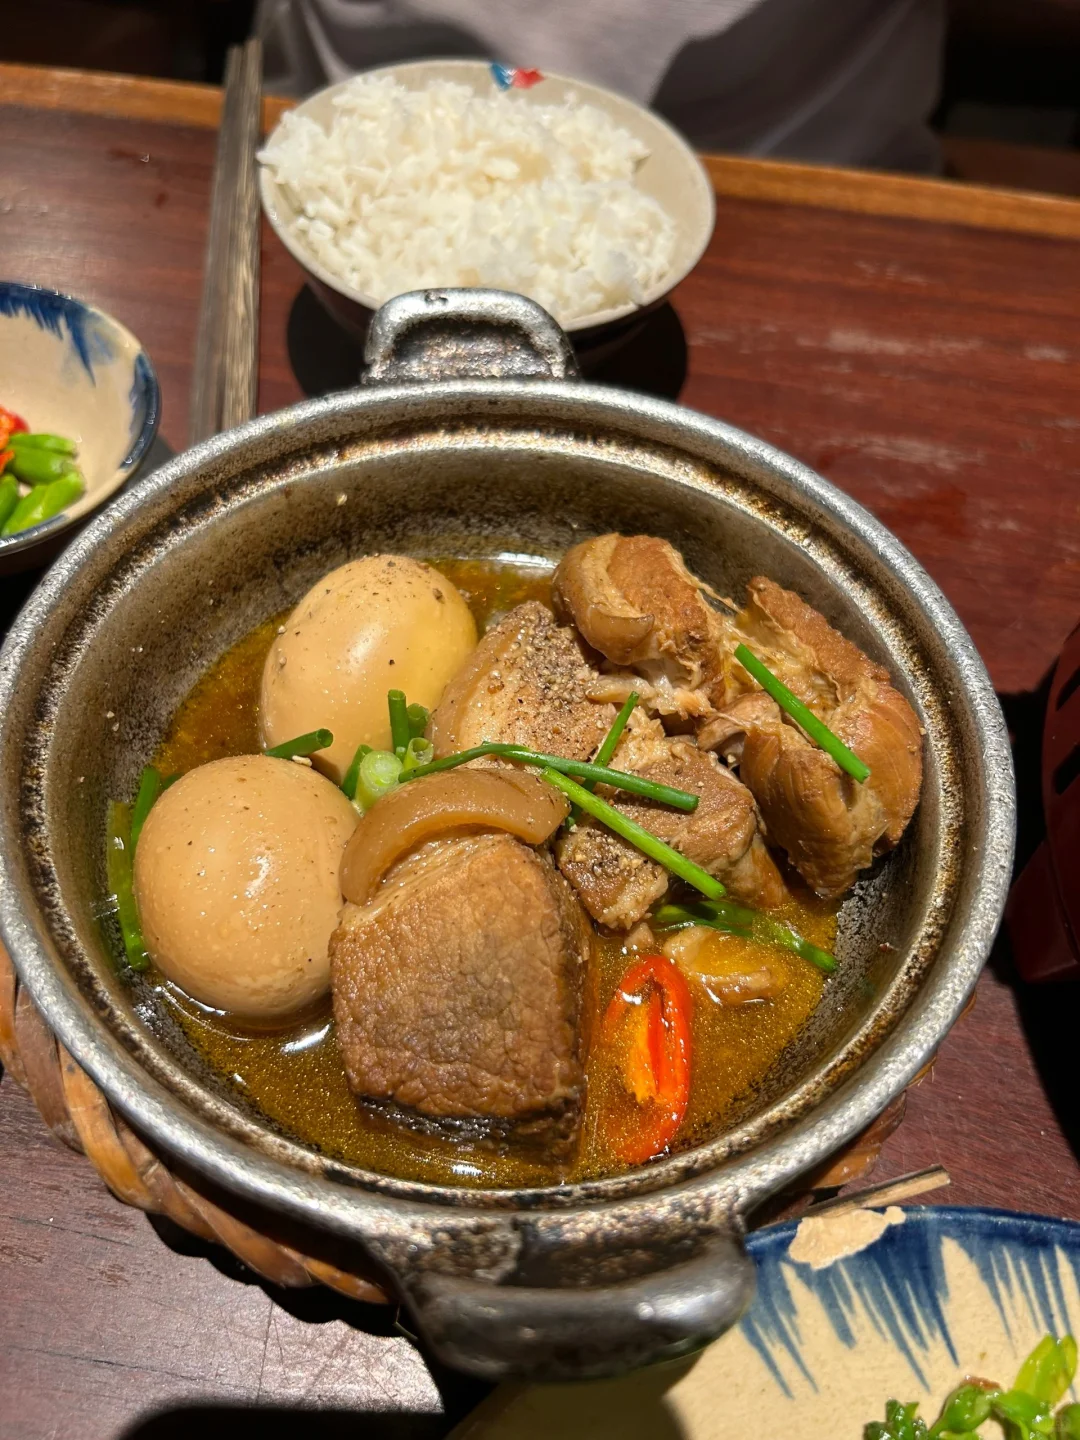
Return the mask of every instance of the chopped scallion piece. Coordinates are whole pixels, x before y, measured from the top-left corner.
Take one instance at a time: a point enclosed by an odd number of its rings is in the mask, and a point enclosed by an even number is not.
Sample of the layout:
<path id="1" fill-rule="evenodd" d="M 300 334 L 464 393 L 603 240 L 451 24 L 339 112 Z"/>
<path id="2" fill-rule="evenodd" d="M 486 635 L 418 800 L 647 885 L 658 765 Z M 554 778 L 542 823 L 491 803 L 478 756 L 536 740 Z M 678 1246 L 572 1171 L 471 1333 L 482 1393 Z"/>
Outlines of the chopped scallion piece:
<path id="1" fill-rule="evenodd" d="M 794 930 L 764 913 L 728 900 L 714 900 L 707 903 L 661 906 L 653 915 L 653 924 L 659 930 L 672 930 L 698 926 L 704 926 L 753 940 L 759 943 L 776 945 L 795 953 L 826 972 L 835 971 L 837 963 L 834 956 L 805 940 Z"/>
<path id="2" fill-rule="evenodd" d="M 839 767 L 861 784 L 869 778 L 871 772 L 868 766 L 861 760 L 799 699 L 782 682 L 745 644 L 740 644 L 733 653 L 742 666 L 819 747 L 831 756 Z"/>
<path id="3" fill-rule="evenodd" d="M 420 736 L 411 738 L 407 747 L 402 767 L 402 779 L 418 768 L 431 762 L 434 756 L 434 748 L 431 742 Z"/>
<path id="4" fill-rule="evenodd" d="M 632 713 L 639 701 L 638 692 L 631 692 L 612 724 L 597 753 L 594 763 L 601 766 L 607 766 L 613 756 Z M 594 787 L 595 782 L 584 787 L 591 791 Z"/>
<path id="5" fill-rule="evenodd" d="M 391 735 L 391 748 L 399 760 L 403 760 L 411 735 L 405 693 L 399 690 L 390 690 L 387 695 Z"/>
<path id="6" fill-rule="evenodd" d="M 146 766 L 142 772 L 139 787 L 132 811 L 130 839 L 131 851 L 133 857 L 142 829 L 152 807 L 163 789 L 162 778 L 159 771 L 153 766 Z"/>
<path id="7" fill-rule="evenodd" d="M 108 813 L 107 860 L 107 882 L 116 907 L 116 912 L 127 961 L 132 970 L 144 971 L 149 963 L 142 935 L 133 888 L 131 827 L 133 806 L 120 802 L 110 802 Z"/>
<path id="8" fill-rule="evenodd" d="M 594 795 L 568 776 L 548 766 L 542 773 L 542 777 L 564 793 L 575 804 L 673 874 L 682 879 L 710 899 L 718 899 L 726 893 L 721 882 L 602 799 Z"/>
<path id="9" fill-rule="evenodd" d="M 486 742 L 478 746 L 431 762 L 403 777 L 410 780 L 457 767 L 484 756 L 495 755 L 528 765 L 555 770 L 641 796 L 689 813 L 695 810 L 699 802 L 697 795 L 640 776 L 584 761 L 576 761 L 529 750 L 523 747 L 497 742 Z"/>
<path id="10" fill-rule="evenodd" d="M 407 715 L 411 739 L 423 738 L 430 719 L 430 712 L 422 705 L 415 703 L 407 705 Z"/>
<path id="11" fill-rule="evenodd" d="M 638 692 L 631 692 L 618 713 L 597 752 L 593 763 L 607 767 L 615 752 L 629 719 L 639 700 Z M 572 805 L 566 823 L 571 826 L 577 822 L 578 812 Z M 582 783 L 587 790 L 594 793 L 597 781 L 586 779 Z"/>
<path id="12" fill-rule="evenodd" d="M 334 741 L 333 733 L 327 729 L 321 728 L 270 748 L 264 752 L 266 756 L 273 758 L 291 759 L 295 756 L 307 756 L 330 747 Z"/>
<path id="13" fill-rule="evenodd" d="M 365 812 L 381 797 L 396 787 L 401 776 L 403 761 L 389 751 L 371 750 L 360 762 L 355 799 Z"/>
<path id="14" fill-rule="evenodd" d="M 372 747 L 362 743 L 358 748 L 348 769 L 343 779 L 341 788 L 350 800 L 355 800 L 359 773 L 361 763 L 365 756 L 372 753 Z"/>

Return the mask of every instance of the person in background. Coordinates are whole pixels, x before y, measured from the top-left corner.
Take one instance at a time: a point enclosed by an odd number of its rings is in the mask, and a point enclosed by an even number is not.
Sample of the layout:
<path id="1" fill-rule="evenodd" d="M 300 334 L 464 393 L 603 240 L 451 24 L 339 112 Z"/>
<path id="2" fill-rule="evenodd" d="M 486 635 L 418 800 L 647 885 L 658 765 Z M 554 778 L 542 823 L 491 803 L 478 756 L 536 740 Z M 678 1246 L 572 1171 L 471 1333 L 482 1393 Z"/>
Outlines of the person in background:
<path id="1" fill-rule="evenodd" d="M 657 110 L 701 150 L 916 171 L 940 169 L 937 145 L 927 123 L 938 96 L 944 37 L 944 0 L 574 0 L 260 0 L 255 25 L 266 46 L 266 90 L 300 95 L 361 70 L 423 58 L 482 58 L 571 76 L 611 88 Z"/>

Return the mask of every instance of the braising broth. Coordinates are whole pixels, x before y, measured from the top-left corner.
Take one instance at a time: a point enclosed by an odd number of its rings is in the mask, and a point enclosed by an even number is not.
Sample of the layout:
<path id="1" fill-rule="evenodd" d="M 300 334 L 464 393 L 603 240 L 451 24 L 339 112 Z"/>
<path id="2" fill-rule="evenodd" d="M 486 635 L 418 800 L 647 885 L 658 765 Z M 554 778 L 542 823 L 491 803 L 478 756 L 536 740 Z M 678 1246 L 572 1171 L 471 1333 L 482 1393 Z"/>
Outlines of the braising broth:
<path id="1" fill-rule="evenodd" d="M 175 1014 L 198 1053 L 249 1103 L 291 1135 L 331 1157 L 372 1170 L 419 1181 L 470 1186 L 526 1186 L 602 1176 L 625 1168 L 612 1144 L 635 1117 L 617 1078 L 613 1053 L 594 1043 L 588 1064 L 588 1088 L 582 1143 L 576 1163 L 565 1173 L 461 1136 L 419 1133 L 356 1101 L 347 1082 L 327 1000 L 318 1010 L 279 1029 L 256 1030 L 192 1000 L 156 970 L 149 972 L 160 999 Z M 772 997 L 734 1006 L 712 999 L 709 976 L 719 971 L 713 992 L 729 978 L 761 967 L 762 946 L 732 935 L 716 935 L 700 968 L 704 978 L 693 984 L 693 1057 L 689 1102 L 676 1144 L 699 1140 L 720 1129 L 734 1102 L 751 1092 L 802 1028 L 818 1002 L 824 981 L 821 971 L 778 946 L 764 951 L 776 986 Z M 154 761 L 163 774 L 182 773 L 215 759 L 259 751 L 257 704 L 264 661 L 281 623 L 278 619 L 262 625 L 234 647 L 198 682 L 176 715 Z M 531 599 L 550 604 L 551 576 L 545 568 L 440 558 L 433 563 L 466 597 L 481 632 L 513 607 Z M 599 939 L 585 1031 L 594 1035 L 629 961 L 626 935 Z M 799 899 L 780 916 L 810 941 L 828 950 L 834 938 L 836 904 L 819 901 L 799 886 Z"/>

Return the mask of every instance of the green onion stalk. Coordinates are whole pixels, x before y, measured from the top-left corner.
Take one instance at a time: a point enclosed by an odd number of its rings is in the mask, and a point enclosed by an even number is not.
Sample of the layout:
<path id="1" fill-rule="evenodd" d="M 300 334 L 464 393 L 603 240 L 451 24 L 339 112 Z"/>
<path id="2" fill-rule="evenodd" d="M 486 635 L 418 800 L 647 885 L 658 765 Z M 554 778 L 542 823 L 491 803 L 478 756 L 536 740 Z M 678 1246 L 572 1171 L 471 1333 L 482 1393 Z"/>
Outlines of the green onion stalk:
<path id="1" fill-rule="evenodd" d="M 265 756 L 273 758 L 291 759 L 298 756 L 305 757 L 330 747 L 334 742 L 334 735 L 329 729 L 321 728 L 279 744 L 265 750 Z"/>
<path id="2" fill-rule="evenodd" d="M 115 801 L 110 803 L 108 811 L 107 864 L 107 882 L 113 901 L 128 964 L 132 970 L 143 971 L 148 967 L 149 959 L 143 939 L 133 888 L 132 805 Z"/>
<path id="3" fill-rule="evenodd" d="M 391 735 L 391 748 L 399 760 L 403 761 L 409 742 L 412 737 L 405 694 L 399 690 L 390 690 L 387 695 Z"/>
<path id="4" fill-rule="evenodd" d="M 633 845 L 647 856 L 713 901 L 725 895 L 725 888 L 720 881 L 602 799 L 587 790 L 568 775 L 549 766 L 542 771 L 542 778 L 563 792 L 574 804 Z"/>
<path id="5" fill-rule="evenodd" d="M 837 965 L 835 957 L 804 939 L 795 931 L 767 914 L 728 900 L 711 900 L 707 903 L 662 905 L 653 915 L 653 925 L 660 930 L 674 930 L 697 926 L 705 926 L 726 933 L 744 937 L 761 944 L 772 944 L 793 952 L 827 973 L 833 972 Z"/>
<path id="6" fill-rule="evenodd" d="M 871 775 L 870 768 L 845 745 L 833 731 L 784 685 L 782 681 L 744 644 L 740 644 L 733 653 L 742 666 L 819 747 L 831 756 L 840 768 L 862 785 Z"/>
<path id="7" fill-rule="evenodd" d="M 551 769 L 566 775 L 642 796 L 687 813 L 693 812 L 699 804 L 699 796 L 638 775 L 613 769 L 593 762 L 577 761 L 533 751 L 521 746 L 499 742 L 485 742 L 480 745 L 423 765 L 404 777 L 411 780 L 461 766 L 475 759 L 493 755 L 543 769 Z"/>
<path id="8" fill-rule="evenodd" d="M 371 750 L 361 760 L 358 770 L 354 800 L 365 812 L 386 794 L 397 786 L 402 776 L 403 762 L 397 755 L 388 751 Z"/>
<path id="9" fill-rule="evenodd" d="M 600 746 L 594 759 L 594 764 L 607 767 L 614 755 L 630 717 L 640 698 L 637 692 L 631 692 L 618 713 Z M 578 817 L 577 808 L 572 806 L 566 822 L 570 825 L 576 824 Z M 596 780 L 584 780 L 584 787 L 591 792 L 595 792 Z"/>

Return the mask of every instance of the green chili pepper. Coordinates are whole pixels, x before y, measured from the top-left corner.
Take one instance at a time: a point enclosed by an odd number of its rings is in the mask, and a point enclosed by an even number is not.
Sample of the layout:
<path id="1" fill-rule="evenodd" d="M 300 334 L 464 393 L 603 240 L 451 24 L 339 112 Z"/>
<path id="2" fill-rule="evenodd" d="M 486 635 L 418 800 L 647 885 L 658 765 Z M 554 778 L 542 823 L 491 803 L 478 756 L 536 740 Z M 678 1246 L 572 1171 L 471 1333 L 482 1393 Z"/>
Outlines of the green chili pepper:
<path id="1" fill-rule="evenodd" d="M 871 1422 L 864 1427 L 864 1440 L 927 1440 L 928 1431 L 924 1421 L 917 1416 L 918 1403 L 904 1405 L 894 1400 L 889 1400 L 886 1405 L 884 1422 Z"/>
<path id="2" fill-rule="evenodd" d="M 18 502 L 1 530 L 0 535 L 7 536 L 23 532 L 41 524 L 59 514 L 84 493 L 84 483 L 79 473 L 70 469 L 59 478 L 36 486 Z"/>
<path id="3" fill-rule="evenodd" d="M 307 756 L 330 747 L 334 742 L 333 733 L 327 729 L 320 728 L 270 748 L 264 752 L 266 756 L 273 758 L 291 759 L 295 756 Z"/>
<path id="4" fill-rule="evenodd" d="M 930 1429 L 929 1435 L 936 1438 L 948 1434 L 962 1434 L 974 1431 L 989 1418 L 992 1412 L 992 1403 L 999 1391 L 986 1389 L 972 1384 L 965 1384 L 958 1387 L 947 1399 L 938 1419 Z"/>
<path id="5" fill-rule="evenodd" d="M 995 1417 L 1016 1427 L 1023 1440 L 1027 1440 L 1032 1435 L 1052 1435 L 1053 1427 L 1052 1409 L 1046 1402 L 1021 1390 L 1013 1389 L 998 1394 L 994 1397 L 992 1411 Z"/>
<path id="6" fill-rule="evenodd" d="M 59 478 L 73 469 L 71 459 L 68 455 L 30 446 L 16 446 L 9 466 L 19 479 L 30 485 L 43 485 Z"/>
<path id="7" fill-rule="evenodd" d="M 1053 1436 L 1057 1440 L 1080 1440 L 1080 1404 L 1067 1404 L 1054 1417 L 1053 1406 L 1065 1395 L 1077 1371 L 1077 1344 L 1070 1334 L 1057 1339 L 1047 1334 L 1022 1364 L 1014 1387 L 1006 1392 L 985 1381 L 965 1381 L 949 1395 L 936 1422 L 929 1429 L 917 1416 L 917 1404 L 903 1405 L 891 1399 L 887 1404 L 885 1422 L 871 1422 L 864 1427 L 864 1440 L 981 1440 L 981 1426 L 990 1418 L 999 1422 L 1007 1440 L 1035 1440 Z"/>
<path id="8" fill-rule="evenodd" d="M 355 800 L 360 766 L 365 756 L 372 753 L 372 746 L 361 744 L 355 753 L 352 761 L 343 779 L 341 787 L 343 791 L 350 800 Z"/>
<path id="9" fill-rule="evenodd" d="M 140 971 L 147 969 L 149 960 L 144 943 L 133 889 L 131 828 L 132 806 L 119 802 L 110 802 L 108 814 L 107 864 L 107 882 L 116 907 L 116 912 L 128 964 L 133 970 Z"/>
<path id="10" fill-rule="evenodd" d="M 1056 1405 L 1066 1393 L 1076 1373 L 1077 1361 L 1077 1345 L 1072 1335 L 1066 1335 L 1057 1341 L 1049 1334 L 1044 1337 L 1027 1358 L 1019 1370 L 1014 1389 L 1027 1393 L 1051 1406 Z"/>
<path id="11" fill-rule="evenodd" d="M 403 761 L 391 752 L 374 750 L 363 757 L 359 767 L 355 798 L 357 803 L 366 811 L 384 795 L 397 786 L 402 772 Z"/>
<path id="12" fill-rule="evenodd" d="M 19 502 L 19 488 L 17 478 L 12 474 L 6 473 L 0 481 L 0 533 Z"/>
<path id="13" fill-rule="evenodd" d="M 28 448 L 42 450 L 71 457 L 77 454 L 77 445 L 68 438 L 44 432 L 35 433 L 17 432 L 10 435 L 9 444 L 16 449 Z"/>

